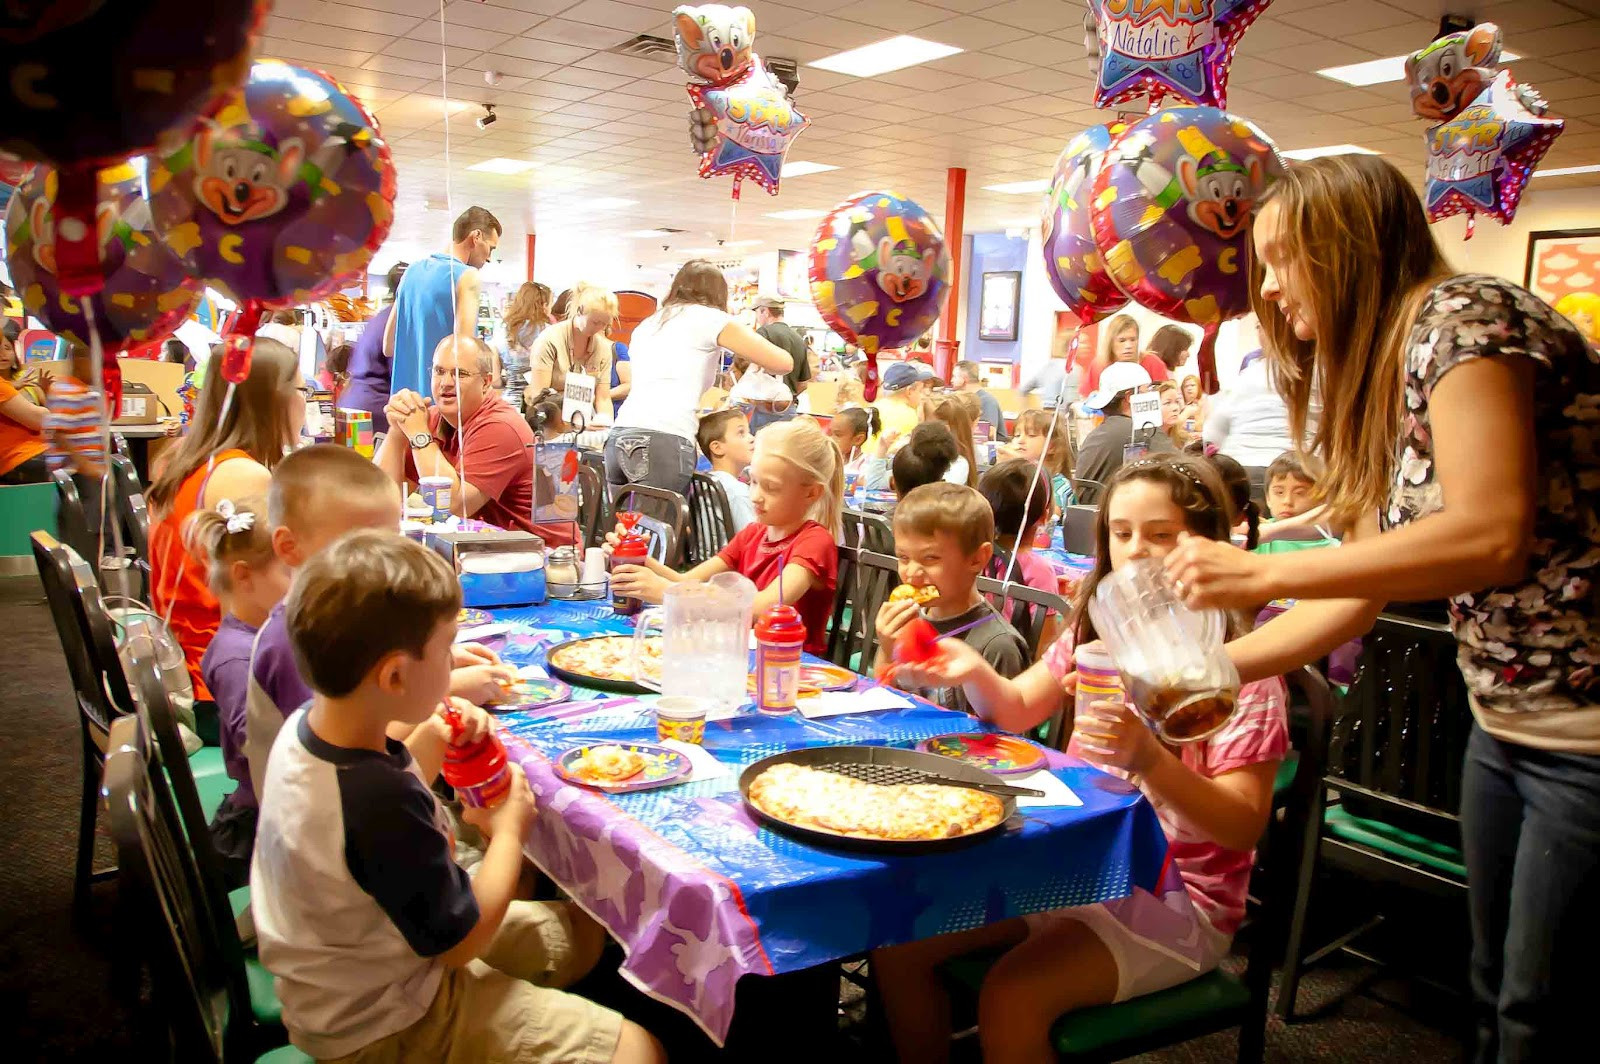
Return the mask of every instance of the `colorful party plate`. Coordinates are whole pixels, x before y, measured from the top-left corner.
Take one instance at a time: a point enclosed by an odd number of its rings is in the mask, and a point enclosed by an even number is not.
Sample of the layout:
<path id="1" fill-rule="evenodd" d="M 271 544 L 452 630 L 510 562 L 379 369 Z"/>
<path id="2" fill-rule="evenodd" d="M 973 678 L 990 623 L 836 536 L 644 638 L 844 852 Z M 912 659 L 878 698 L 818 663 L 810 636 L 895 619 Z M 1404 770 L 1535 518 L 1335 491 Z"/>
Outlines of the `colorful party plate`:
<path id="1" fill-rule="evenodd" d="M 502 686 L 506 693 L 505 701 L 489 707 L 498 712 L 530 710 L 570 700 L 572 695 L 571 687 L 562 680 L 539 677 L 519 677 L 516 681 Z"/>
<path id="2" fill-rule="evenodd" d="M 860 677 L 846 668 L 830 664 L 814 663 L 802 663 L 799 667 L 798 693 L 802 696 L 815 694 L 822 691 L 846 690 L 852 687 Z M 747 689 L 753 693 L 756 689 L 756 677 L 752 671 L 747 680 Z"/>
<path id="3" fill-rule="evenodd" d="M 487 624 L 493 621 L 492 616 L 485 610 L 473 608 L 462 608 L 458 615 L 458 627 L 467 628 Z"/>
<path id="4" fill-rule="evenodd" d="M 693 766 L 689 758 L 677 751 L 656 744 L 619 742 L 615 743 L 594 743 L 566 750 L 557 757 L 554 767 L 557 774 L 569 782 L 609 793 L 626 793 L 669 785 L 692 773 Z M 573 771 L 569 766 L 584 757 L 589 749 L 602 745 L 615 746 L 642 754 L 644 761 L 643 769 L 631 776 L 620 780 L 597 780 Z"/>
<path id="5" fill-rule="evenodd" d="M 998 733 L 959 733 L 928 738 L 917 745 L 918 750 L 950 758 L 999 775 L 1019 774 L 1034 771 L 1044 766 L 1046 762 L 1045 754 L 1039 747 L 1014 736 Z"/>

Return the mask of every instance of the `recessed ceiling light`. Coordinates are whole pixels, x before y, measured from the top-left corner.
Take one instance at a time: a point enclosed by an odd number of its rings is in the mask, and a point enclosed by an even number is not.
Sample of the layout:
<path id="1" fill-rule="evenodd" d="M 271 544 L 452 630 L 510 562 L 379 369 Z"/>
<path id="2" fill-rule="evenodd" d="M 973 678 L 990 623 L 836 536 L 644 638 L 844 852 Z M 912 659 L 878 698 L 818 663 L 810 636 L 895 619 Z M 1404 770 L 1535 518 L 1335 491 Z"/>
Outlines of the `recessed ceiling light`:
<path id="1" fill-rule="evenodd" d="M 1051 182 L 1048 178 L 982 186 L 985 190 L 1016 195 L 1021 194 L 1040 193 L 1048 190 Z"/>
<path id="2" fill-rule="evenodd" d="M 961 53 L 964 49 L 907 35 L 902 35 L 858 48 L 842 52 L 808 63 L 809 66 L 857 77 L 870 77 Z"/>
<path id="3" fill-rule="evenodd" d="M 1577 166 L 1537 170 L 1531 175 L 1535 177 L 1543 177 L 1566 176 L 1590 173 L 1600 173 L 1600 164 L 1592 165 Z"/>
<path id="4" fill-rule="evenodd" d="M 1357 63 L 1319 69 L 1315 72 L 1324 77 L 1358 87 L 1403 80 L 1405 76 L 1405 65 L 1410 53 Z M 1502 50 L 1499 62 L 1506 63 L 1522 58 L 1518 53 Z"/>
<path id="5" fill-rule="evenodd" d="M 600 197 L 580 201 L 581 205 L 587 207 L 595 209 L 608 210 L 618 209 L 634 205 L 639 201 L 616 197 Z"/>
<path id="6" fill-rule="evenodd" d="M 780 176 L 784 178 L 798 177 L 823 172 L 838 170 L 838 166 L 831 165 L 808 161 L 784 162 Z"/>
<path id="7" fill-rule="evenodd" d="M 495 157 L 467 167 L 471 171 L 482 172 L 505 175 L 512 175 L 522 173 L 534 168 L 539 164 L 531 161 L 515 159 L 504 157 Z"/>
<path id="8" fill-rule="evenodd" d="M 780 220 L 798 220 L 819 218 L 824 216 L 828 213 L 824 210 L 812 209 L 793 209 L 776 212 L 769 212 L 764 216 Z"/>
<path id="9" fill-rule="evenodd" d="M 668 231 L 659 229 L 645 229 L 627 232 L 625 235 L 632 238 L 653 238 L 666 237 L 671 235 Z"/>
<path id="10" fill-rule="evenodd" d="M 1288 150 L 1279 152 L 1283 157 L 1302 161 L 1326 156 L 1355 154 L 1364 155 L 1376 155 L 1381 153 L 1353 144 L 1340 144 L 1318 147 Z"/>

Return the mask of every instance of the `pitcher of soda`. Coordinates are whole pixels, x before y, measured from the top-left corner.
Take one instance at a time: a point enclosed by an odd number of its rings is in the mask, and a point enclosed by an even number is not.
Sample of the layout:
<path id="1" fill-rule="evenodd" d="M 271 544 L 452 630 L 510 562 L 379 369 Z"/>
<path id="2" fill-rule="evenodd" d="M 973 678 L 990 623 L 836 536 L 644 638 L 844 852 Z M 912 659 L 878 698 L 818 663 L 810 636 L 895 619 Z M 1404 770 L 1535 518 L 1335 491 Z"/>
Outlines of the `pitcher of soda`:
<path id="1" fill-rule="evenodd" d="M 728 709 L 748 703 L 749 645 L 755 588 L 752 582 L 738 573 L 721 573 L 704 583 L 676 583 L 665 589 L 662 606 L 649 608 L 640 616 L 634 635 L 633 672 L 640 683 L 664 694 L 704 697 Z M 662 669 L 659 684 L 644 676 L 640 668 L 640 649 L 648 629 L 660 625 L 662 638 Z"/>
<path id="2" fill-rule="evenodd" d="M 1141 558 L 1104 577 L 1087 607 L 1098 637 L 1104 642 L 1122 676 L 1127 698 L 1165 741 L 1182 744 L 1199 741 L 1216 733 L 1235 713 L 1240 677 L 1224 649 L 1226 619 L 1221 610 L 1191 610 L 1176 593 L 1160 561 Z"/>

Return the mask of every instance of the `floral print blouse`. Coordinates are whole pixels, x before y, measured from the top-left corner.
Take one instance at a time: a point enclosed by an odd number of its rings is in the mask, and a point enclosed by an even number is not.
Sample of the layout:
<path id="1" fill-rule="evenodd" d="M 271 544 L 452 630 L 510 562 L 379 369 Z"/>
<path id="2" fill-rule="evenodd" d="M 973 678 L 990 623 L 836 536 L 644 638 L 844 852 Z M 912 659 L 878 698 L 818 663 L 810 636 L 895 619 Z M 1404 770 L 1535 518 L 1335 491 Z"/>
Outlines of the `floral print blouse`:
<path id="1" fill-rule="evenodd" d="M 1536 365 L 1534 401 L 1537 453 L 1537 511 L 1526 577 L 1520 582 L 1456 596 L 1449 601 L 1460 663 L 1480 726 L 1498 737 L 1543 748 L 1600 753 L 1600 638 L 1595 571 L 1600 564 L 1600 517 L 1596 506 L 1600 481 L 1600 356 L 1567 321 L 1536 296 L 1504 280 L 1486 275 L 1461 275 L 1442 282 L 1423 305 L 1409 340 L 1404 379 L 1404 420 L 1396 451 L 1395 478 L 1381 523 L 1384 528 L 1403 525 L 1441 509 L 1446 504 L 1435 478 L 1428 401 L 1439 381 L 1455 367 L 1477 358 L 1532 359 Z"/>

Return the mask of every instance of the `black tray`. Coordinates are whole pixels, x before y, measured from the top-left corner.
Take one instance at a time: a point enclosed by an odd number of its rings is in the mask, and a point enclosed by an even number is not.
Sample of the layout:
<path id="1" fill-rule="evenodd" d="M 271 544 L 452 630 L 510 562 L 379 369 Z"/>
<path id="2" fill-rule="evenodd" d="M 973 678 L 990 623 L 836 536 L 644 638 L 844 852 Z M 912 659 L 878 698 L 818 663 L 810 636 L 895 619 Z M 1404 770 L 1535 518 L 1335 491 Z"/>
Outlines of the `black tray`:
<path id="1" fill-rule="evenodd" d="M 603 679 L 576 672 L 554 665 L 551 660 L 556 651 L 563 648 L 599 639 L 616 638 L 632 638 L 631 634 L 625 637 L 620 635 L 593 636 L 576 639 L 553 645 L 546 650 L 546 668 L 549 673 L 574 685 L 596 690 L 634 694 L 655 694 L 656 690 L 631 680 Z M 660 638 L 659 636 L 645 638 Z"/>
<path id="2" fill-rule="evenodd" d="M 739 789 L 749 813 L 760 822 L 784 834 L 823 847 L 889 855 L 909 855 L 935 853 L 961 848 L 1002 833 L 1016 814 L 1015 798 L 1001 797 L 1004 815 L 996 825 L 981 831 L 952 838 L 899 841 L 851 837 L 790 824 L 760 810 L 749 800 L 749 786 L 766 768 L 783 763 L 834 771 L 868 782 L 889 784 L 907 781 L 896 777 L 896 769 L 907 768 L 944 776 L 1003 786 L 1006 781 L 984 770 L 937 755 L 912 750 L 880 746 L 855 745 L 796 749 L 769 756 L 746 767 L 739 777 Z"/>

